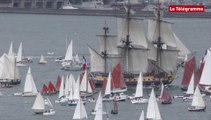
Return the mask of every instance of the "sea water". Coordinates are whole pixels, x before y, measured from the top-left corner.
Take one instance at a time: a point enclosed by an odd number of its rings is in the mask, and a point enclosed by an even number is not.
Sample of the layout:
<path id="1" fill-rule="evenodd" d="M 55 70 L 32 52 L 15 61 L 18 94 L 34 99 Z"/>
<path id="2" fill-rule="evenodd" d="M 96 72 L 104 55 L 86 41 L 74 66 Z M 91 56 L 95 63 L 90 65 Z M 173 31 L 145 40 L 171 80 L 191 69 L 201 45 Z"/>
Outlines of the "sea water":
<path id="1" fill-rule="evenodd" d="M 14 43 L 14 50 L 16 54 L 21 41 L 23 44 L 24 55 L 29 56 L 33 58 L 33 63 L 29 65 L 31 68 L 35 83 L 40 92 L 42 89 L 42 85 L 51 81 L 55 83 L 56 81 L 57 75 L 67 75 L 71 73 L 77 78 L 80 72 L 69 72 L 60 70 L 62 64 L 55 63 L 54 61 L 57 56 L 64 56 L 67 44 L 71 40 L 73 40 L 74 51 L 78 53 L 80 57 L 85 56 L 88 60 L 89 56 L 87 44 L 91 46 L 95 49 L 98 49 L 98 43 L 96 35 L 102 34 L 103 32 L 102 27 L 107 26 L 109 27 L 109 34 L 116 35 L 116 18 L 112 17 L 82 16 L 47 15 L 23 14 L 0 14 L 0 55 L 8 52 L 11 41 Z M 28 66 L 25 67 L 20 67 L 20 76 L 22 80 L 21 84 L 13 87 L 14 88 L 0 88 L 0 92 L 2 92 L 4 96 L 0 96 L 0 120 L 71 120 L 73 116 L 75 107 L 66 106 L 62 106 L 53 102 L 58 98 L 58 94 L 56 95 L 48 96 L 52 102 L 56 111 L 56 116 L 49 116 L 35 115 L 31 108 L 36 97 L 29 97 L 13 96 L 12 94 L 16 92 L 22 92 Z M 211 47 L 211 36 L 210 32 L 211 28 L 211 20 L 209 19 L 174 18 L 168 18 L 167 20 L 173 23 L 173 27 L 172 28 L 180 39 L 191 51 L 195 53 L 198 65 L 207 48 Z M 192 103 L 188 102 L 184 102 L 178 99 L 173 99 L 172 104 L 168 105 L 162 105 L 158 102 L 161 115 L 164 120 L 211 120 L 211 98 L 206 95 L 205 99 L 207 106 L 206 112 L 188 112 L 187 107 Z M 142 109 L 146 112 L 147 104 L 140 104 L 134 105 L 129 101 L 118 103 L 119 109 L 119 115 L 111 115 L 110 112 L 113 107 L 113 102 L 107 102 L 103 105 L 105 109 L 109 114 L 108 115 L 109 120 L 138 120 Z M 169 90 L 172 96 L 174 95 L 181 94 L 180 85 L 182 77 L 182 68 L 177 72 L 177 76 Z M 96 103 L 86 103 L 86 109 L 90 120 L 95 118 L 89 114 L 94 107 Z M 39 58 L 42 53 L 48 62 L 46 65 L 38 65 Z M 136 88 L 129 88 L 128 94 L 133 94 Z M 146 95 L 150 94 L 150 89 L 144 89 Z M 54 55 L 46 54 L 49 52 L 54 52 Z M 159 90 L 155 92 L 159 95 Z"/>

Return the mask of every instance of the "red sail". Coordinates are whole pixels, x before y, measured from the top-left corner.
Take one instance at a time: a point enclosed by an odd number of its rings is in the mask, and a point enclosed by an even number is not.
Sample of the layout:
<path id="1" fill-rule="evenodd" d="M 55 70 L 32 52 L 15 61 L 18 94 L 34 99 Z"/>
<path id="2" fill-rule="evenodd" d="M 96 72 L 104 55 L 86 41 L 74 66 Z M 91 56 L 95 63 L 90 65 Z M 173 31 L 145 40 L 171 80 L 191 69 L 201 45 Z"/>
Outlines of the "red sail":
<path id="1" fill-rule="evenodd" d="M 48 92 L 51 93 L 56 93 L 56 89 L 51 81 L 50 80 L 48 87 Z"/>
<path id="2" fill-rule="evenodd" d="M 93 80 L 89 79 L 89 82 L 93 91 L 94 90 L 96 89 L 95 82 L 94 84 Z"/>
<path id="3" fill-rule="evenodd" d="M 48 89 L 46 85 L 44 84 L 43 83 L 42 93 L 45 94 L 48 92 Z"/>
<path id="4" fill-rule="evenodd" d="M 171 97 L 168 91 L 164 88 L 163 87 L 163 92 L 161 98 L 162 101 L 170 101 L 171 99 Z"/>
<path id="5" fill-rule="evenodd" d="M 199 86 L 199 84 L 201 73 L 199 68 L 198 67 L 195 71 L 194 78 L 194 86 L 195 88 L 198 84 Z"/>
<path id="6" fill-rule="evenodd" d="M 106 88 L 107 83 L 107 79 L 104 79 L 103 82 L 102 89 L 105 90 Z"/>
<path id="7" fill-rule="evenodd" d="M 55 85 L 57 91 L 59 91 L 59 90 L 61 83 L 61 78 L 59 74 L 57 77 L 56 87 Z"/>
<path id="8" fill-rule="evenodd" d="M 185 62 L 184 71 L 183 75 L 182 84 L 183 85 L 187 87 L 190 81 L 193 71 L 195 71 L 196 65 L 196 63 L 195 56 L 192 56 L 192 58 Z"/>
<path id="9" fill-rule="evenodd" d="M 118 64 L 113 68 L 112 75 L 112 82 L 111 86 L 114 88 L 121 88 L 126 86 L 123 76 L 121 70 L 121 66 L 122 65 Z"/>

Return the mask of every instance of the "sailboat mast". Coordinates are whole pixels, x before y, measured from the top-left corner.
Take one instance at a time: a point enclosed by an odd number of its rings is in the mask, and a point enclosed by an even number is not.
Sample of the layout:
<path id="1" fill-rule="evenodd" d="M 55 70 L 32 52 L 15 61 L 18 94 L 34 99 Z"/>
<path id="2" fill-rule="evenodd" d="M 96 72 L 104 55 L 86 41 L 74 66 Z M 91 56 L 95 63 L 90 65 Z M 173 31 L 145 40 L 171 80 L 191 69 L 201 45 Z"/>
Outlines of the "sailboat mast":
<path id="1" fill-rule="evenodd" d="M 106 21 L 105 23 L 105 27 L 103 27 L 104 33 L 104 54 L 103 52 L 104 60 L 104 72 L 107 73 L 106 69 L 107 69 L 106 65 L 107 67 L 107 40 L 109 29 L 106 25 Z"/>
<path id="2" fill-rule="evenodd" d="M 156 13 L 157 11 L 156 15 L 157 13 L 157 18 L 158 32 L 158 37 L 156 42 L 157 46 L 157 59 L 156 57 L 157 60 L 158 72 L 161 66 L 161 56 L 162 46 L 163 44 L 161 40 L 161 11 L 160 4 L 161 4 L 159 0 L 158 1 L 158 6 L 156 10 L 157 10 Z"/>
<path id="3" fill-rule="evenodd" d="M 126 54 L 125 52 L 126 55 L 125 58 L 126 56 L 126 72 L 130 71 L 129 70 L 129 47 L 131 42 L 130 39 L 130 35 L 129 26 L 130 28 L 129 23 L 131 18 L 130 17 L 130 11 L 131 9 L 130 0 L 128 2 L 128 6 L 126 7 L 128 7 L 126 19 L 127 21 L 127 31 L 126 40 L 122 42 L 125 42 L 125 46 L 126 44 L 125 48 L 126 52 L 125 50 Z"/>

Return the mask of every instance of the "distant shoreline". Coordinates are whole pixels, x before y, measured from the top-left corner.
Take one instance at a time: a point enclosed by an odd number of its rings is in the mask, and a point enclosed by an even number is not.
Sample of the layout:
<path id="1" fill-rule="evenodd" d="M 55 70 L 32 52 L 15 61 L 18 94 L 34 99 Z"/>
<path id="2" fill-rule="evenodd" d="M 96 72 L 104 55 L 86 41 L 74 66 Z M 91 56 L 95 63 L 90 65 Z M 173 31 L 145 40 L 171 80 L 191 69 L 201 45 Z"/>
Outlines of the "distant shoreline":
<path id="1" fill-rule="evenodd" d="M 97 10 L 79 9 L 70 10 L 58 9 L 35 9 L 17 8 L 0 8 L 0 13 L 6 13 L 23 14 L 40 14 L 57 15 L 77 15 L 94 16 L 124 16 L 125 14 L 125 12 L 124 11 L 116 10 Z M 164 17 L 169 18 L 211 18 L 211 12 L 205 12 L 199 13 L 195 12 L 191 13 L 179 12 L 181 13 L 175 13 L 165 12 L 164 15 Z M 135 16 L 138 17 L 154 17 L 154 13 L 151 11 L 136 11 Z"/>

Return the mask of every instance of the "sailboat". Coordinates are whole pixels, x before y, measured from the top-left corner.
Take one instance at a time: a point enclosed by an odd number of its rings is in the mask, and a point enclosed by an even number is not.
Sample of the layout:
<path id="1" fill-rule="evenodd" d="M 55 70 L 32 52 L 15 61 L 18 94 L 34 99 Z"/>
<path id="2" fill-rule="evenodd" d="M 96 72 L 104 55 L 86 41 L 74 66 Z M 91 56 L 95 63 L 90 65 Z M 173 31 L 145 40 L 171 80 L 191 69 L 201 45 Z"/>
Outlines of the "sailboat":
<path id="1" fill-rule="evenodd" d="M 57 100 L 55 100 L 56 103 L 60 103 L 62 105 L 67 105 L 65 104 L 69 101 L 68 100 L 65 95 L 64 90 L 64 76 L 62 76 L 61 81 L 61 83 L 59 89 L 59 95 Z"/>
<path id="2" fill-rule="evenodd" d="M 16 60 L 17 66 L 26 66 L 28 63 L 32 63 L 32 59 L 28 57 L 24 57 L 23 54 L 22 41 L 19 46 L 19 47 Z"/>
<path id="3" fill-rule="evenodd" d="M 64 5 L 63 3 L 62 9 L 79 9 L 77 8 L 72 6 L 69 0 L 65 0 Z"/>
<path id="4" fill-rule="evenodd" d="M 41 64 L 46 64 L 47 62 L 43 55 L 42 53 L 40 59 L 38 63 Z"/>
<path id="5" fill-rule="evenodd" d="M 200 91 L 198 87 L 198 85 L 197 85 L 194 93 L 192 102 L 190 107 L 188 107 L 188 110 L 191 111 L 205 111 L 206 107 L 205 103 L 203 99 Z"/>
<path id="6" fill-rule="evenodd" d="M 24 89 L 22 95 L 23 96 L 36 96 L 38 93 L 34 80 L 31 72 L 31 67 L 29 67 L 27 73 L 25 80 Z"/>
<path id="7" fill-rule="evenodd" d="M 184 86 L 180 89 L 184 90 L 187 90 L 187 88 L 191 79 L 191 77 L 194 70 L 195 72 L 196 67 L 196 63 L 195 56 L 192 56 L 191 58 L 186 61 L 185 60 L 184 69 L 182 83 L 180 83 Z"/>
<path id="8" fill-rule="evenodd" d="M 57 91 L 55 87 L 51 81 L 50 81 L 48 85 L 48 86 L 44 84 L 43 85 L 42 93 L 45 94 L 51 95 L 57 93 Z"/>
<path id="9" fill-rule="evenodd" d="M 64 59 L 61 60 L 62 68 L 60 69 L 67 71 L 80 71 L 82 66 L 82 64 L 79 59 L 78 56 L 78 54 L 74 55 L 73 46 L 73 41 L 71 40 L 67 48 L 66 53 Z"/>
<path id="10" fill-rule="evenodd" d="M 73 106 L 77 105 L 78 102 L 80 98 L 80 78 L 78 77 L 76 82 L 74 84 L 74 81 L 76 80 L 72 79 L 73 83 L 72 81 L 72 86 L 70 92 L 70 94 L 68 98 L 68 104 L 69 106 Z M 83 100 L 84 105 L 85 103 L 85 101 Z"/>
<path id="11" fill-rule="evenodd" d="M 17 66 L 16 65 L 15 59 L 15 55 L 11 53 L 9 54 L 11 55 L 8 55 L 4 53 L 0 58 L 0 82 L 2 87 L 12 87 L 12 85 L 16 85 L 21 83 L 19 72 L 19 70 Z"/>
<path id="12" fill-rule="evenodd" d="M 172 103 L 172 99 L 171 96 L 164 86 L 163 86 L 162 90 L 163 88 L 162 93 L 160 98 L 161 100 L 161 104 L 171 104 Z"/>
<path id="13" fill-rule="evenodd" d="M 102 100 L 101 92 L 99 92 L 98 98 L 96 102 L 95 108 L 93 109 L 91 113 L 92 115 L 96 115 L 97 116 L 98 115 L 98 111 L 102 112 L 101 113 L 101 115 L 107 115 L 107 113 L 103 111 L 103 107 L 102 103 L 103 105 Z"/>
<path id="14" fill-rule="evenodd" d="M 160 112 L 158 106 L 155 95 L 153 87 L 152 89 L 149 100 L 147 108 L 146 119 L 148 120 L 149 119 L 158 120 L 162 120 Z"/>
<path id="15" fill-rule="evenodd" d="M 103 101 L 109 101 L 114 99 L 114 95 L 116 95 L 116 101 L 125 101 L 127 99 L 127 95 L 126 95 L 123 93 L 127 91 L 127 87 L 124 80 L 122 76 L 121 70 L 121 66 L 122 65 L 118 64 L 113 68 L 113 70 L 111 74 L 110 72 L 106 83 L 105 96 L 103 97 Z"/>
<path id="16" fill-rule="evenodd" d="M 147 103 L 148 101 L 148 99 L 144 98 L 143 97 L 143 75 L 140 71 L 138 82 L 137 83 L 135 95 L 130 98 L 132 103 L 134 104 L 137 103 Z"/>
<path id="17" fill-rule="evenodd" d="M 108 73 L 109 65 L 114 65 L 120 62 L 123 69 L 123 74 L 125 81 L 127 85 L 134 85 L 137 83 L 139 72 L 143 72 L 144 79 L 143 80 L 143 85 L 160 85 L 161 81 L 165 84 L 170 84 L 174 79 L 176 74 L 177 62 L 178 56 L 186 54 L 189 52 L 176 35 L 173 31 L 171 26 L 172 24 L 163 20 L 162 19 L 160 5 L 157 8 L 155 12 L 156 14 L 156 19 L 148 19 L 148 33 L 146 38 L 145 33 L 143 20 L 139 20 L 133 17 L 131 13 L 131 7 L 129 3 L 127 10 L 127 16 L 124 18 L 117 18 L 117 37 L 111 37 L 107 34 L 109 29 L 108 27 L 104 27 L 105 34 L 101 37 L 103 42 L 99 45 L 103 51 L 97 51 L 92 49 L 91 54 L 90 60 L 91 68 L 91 72 L 93 72 L 93 77 L 96 83 L 97 84 L 101 85 Z"/>
<path id="18" fill-rule="evenodd" d="M 43 113 L 45 109 L 45 102 L 43 96 L 42 97 L 41 93 L 38 93 L 36 98 L 32 107 L 32 110 L 37 114 L 43 114 Z"/>
<path id="19" fill-rule="evenodd" d="M 88 73 L 87 68 L 84 72 L 80 85 L 80 92 L 81 94 L 80 95 L 84 97 L 92 96 L 94 94 L 95 86 L 92 80 L 90 80 L 88 76 Z"/>
<path id="20" fill-rule="evenodd" d="M 190 99 L 194 98 L 193 97 L 195 85 L 194 87 L 194 71 L 193 71 L 190 82 L 189 83 L 188 88 L 186 92 L 186 94 L 183 98 L 183 100 Z"/>
<path id="21" fill-rule="evenodd" d="M 203 68 L 201 75 L 199 84 L 203 86 L 204 86 L 205 90 L 205 92 L 210 93 L 211 93 L 211 80 L 208 78 L 211 78 L 211 73 L 210 75 L 211 67 L 211 50 L 209 49 L 208 49 L 206 54 L 206 58 L 204 62 L 205 62 Z"/>
<path id="22" fill-rule="evenodd" d="M 75 109 L 74 116 L 73 114 L 73 119 L 87 119 L 88 118 L 86 110 L 82 100 L 80 98 L 77 103 L 77 105 Z"/>
<path id="23" fill-rule="evenodd" d="M 111 76 L 111 72 L 110 71 L 106 82 L 106 80 L 104 80 L 105 82 L 104 81 L 104 86 L 107 86 L 105 88 L 105 92 L 103 98 L 102 96 L 103 101 L 109 101 L 114 100 L 114 97 L 111 93 L 111 78 L 112 80 Z"/>
<path id="24" fill-rule="evenodd" d="M 49 99 L 50 98 L 43 99 L 45 100 L 45 111 L 43 113 L 44 116 L 48 116 L 55 115 L 56 111 L 55 111 L 51 102 Z"/>

